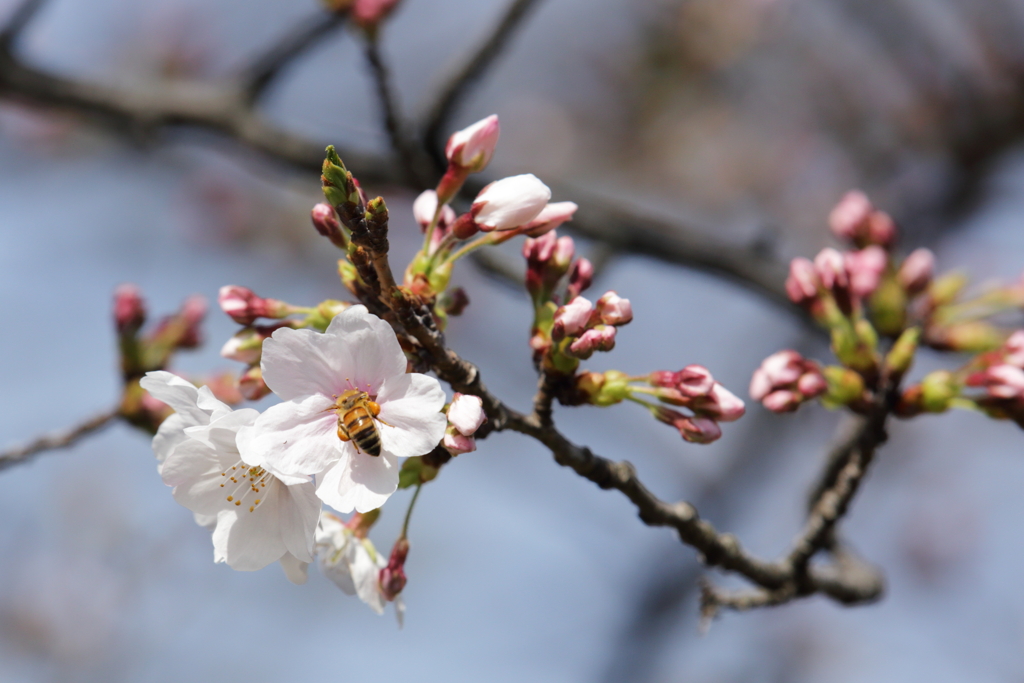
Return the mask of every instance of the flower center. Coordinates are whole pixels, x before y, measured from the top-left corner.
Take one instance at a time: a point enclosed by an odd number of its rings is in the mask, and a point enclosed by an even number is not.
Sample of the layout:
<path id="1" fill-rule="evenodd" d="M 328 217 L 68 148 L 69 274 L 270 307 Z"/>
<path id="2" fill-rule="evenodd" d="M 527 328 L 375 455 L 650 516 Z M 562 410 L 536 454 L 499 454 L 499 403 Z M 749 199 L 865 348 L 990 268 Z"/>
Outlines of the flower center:
<path id="1" fill-rule="evenodd" d="M 253 512 L 265 498 L 266 486 L 276 480 L 271 474 L 261 467 L 248 465 L 240 460 L 235 464 L 219 474 L 226 479 L 219 486 L 232 492 L 226 496 L 226 501 L 240 508 L 246 500 L 254 495 L 258 496 L 249 505 L 249 513 Z"/>

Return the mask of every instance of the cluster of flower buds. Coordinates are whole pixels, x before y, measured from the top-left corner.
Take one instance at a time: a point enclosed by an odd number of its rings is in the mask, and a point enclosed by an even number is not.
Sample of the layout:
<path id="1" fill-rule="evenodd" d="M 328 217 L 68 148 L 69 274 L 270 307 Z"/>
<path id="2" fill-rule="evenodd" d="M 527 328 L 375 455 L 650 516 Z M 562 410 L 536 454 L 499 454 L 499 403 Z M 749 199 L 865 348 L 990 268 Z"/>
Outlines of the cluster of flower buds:
<path id="1" fill-rule="evenodd" d="M 985 395 L 974 399 L 974 403 L 992 417 L 1014 419 L 1020 422 L 1024 420 L 1024 330 L 1018 330 L 1011 335 L 1000 349 L 980 355 L 967 368 L 964 384 L 969 387 L 976 387 L 984 389 Z"/>
<path id="2" fill-rule="evenodd" d="M 447 410 L 448 424 L 442 444 L 451 455 L 455 456 L 477 450 L 473 436 L 480 427 L 487 419 L 482 407 L 482 400 L 476 396 L 456 393 Z"/>
<path id="3" fill-rule="evenodd" d="M 558 308 L 555 313 L 551 334 L 551 341 L 557 344 L 562 344 L 564 353 L 579 359 L 587 359 L 596 351 L 609 351 L 614 348 L 616 331 L 616 327 L 627 324 L 632 321 L 633 316 L 630 302 L 613 291 L 608 291 L 594 304 L 582 296 L 576 296 L 567 304 Z"/>
<path id="4" fill-rule="evenodd" d="M 790 272 L 785 285 L 788 296 L 793 302 L 806 307 L 819 319 L 827 323 L 833 313 L 829 306 L 833 301 L 843 315 L 847 316 L 865 299 L 875 292 L 888 265 L 888 253 L 876 245 L 870 245 L 859 251 L 841 252 L 831 248 L 822 249 L 813 261 L 801 257 L 793 259 L 790 265 Z"/>
<path id="5" fill-rule="evenodd" d="M 804 402 L 825 393 L 828 389 L 828 384 L 819 366 L 815 361 L 807 359 L 794 350 L 782 350 L 765 359 L 753 374 L 749 390 L 751 398 L 762 403 L 768 410 L 778 413 L 793 412 Z"/>
<path id="6" fill-rule="evenodd" d="M 641 377 L 630 377 L 618 371 L 580 373 L 576 379 L 576 389 L 580 402 L 601 406 L 608 406 L 628 400 L 644 405 L 658 421 L 674 426 L 686 441 L 697 443 L 710 443 L 720 438 L 722 432 L 719 423 L 736 421 L 746 413 L 743 401 L 716 381 L 708 369 L 699 365 L 689 365 L 678 371 L 657 371 Z M 692 413 L 687 415 L 666 406 L 681 407 Z M 659 403 L 649 403 L 643 397 L 655 397 Z"/>

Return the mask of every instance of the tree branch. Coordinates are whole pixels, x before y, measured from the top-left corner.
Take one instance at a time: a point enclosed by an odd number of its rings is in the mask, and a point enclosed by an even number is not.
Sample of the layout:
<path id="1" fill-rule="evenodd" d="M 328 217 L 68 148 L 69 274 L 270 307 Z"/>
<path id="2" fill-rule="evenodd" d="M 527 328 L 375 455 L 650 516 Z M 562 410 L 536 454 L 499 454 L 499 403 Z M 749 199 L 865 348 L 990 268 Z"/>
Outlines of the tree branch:
<path id="1" fill-rule="evenodd" d="M 35 455 L 41 452 L 69 447 L 73 445 L 82 438 L 108 425 L 119 416 L 119 410 L 115 409 L 91 418 L 76 426 L 40 437 L 22 447 L 14 448 L 0 453 L 0 471 L 17 464 L 25 462 Z"/>
<path id="2" fill-rule="evenodd" d="M 423 135 L 424 145 L 440 169 L 444 169 L 443 152 L 451 117 L 461 101 L 479 79 L 492 65 L 511 39 L 531 9 L 537 4 L 537 0 L 513 0 L 491 32 L 464 60 L 452 73 L 441 87 L 436 101 L 429 109 Z"/>
<path id="3" fill-rule="evenodd" d="M 242 83 L 243 96 L 248 103 L 256 103 L 272 83 L 287 66 L 322 40 L 344 25 L 348 15 L 344 13 L 318 12 L 291 30 L 270 47 L 254 58 L 248 67 L 243 70 L 239 77 Z"/>
<path id="4" fill-rule="evenodd" d="M 18 38 L 28 25 L 35 17 L 47 0 L 24 0 L 21 4 L 14 10 L 6 23 L 0 31 L 0 51 L 7 51 L 11 49 Z"/>

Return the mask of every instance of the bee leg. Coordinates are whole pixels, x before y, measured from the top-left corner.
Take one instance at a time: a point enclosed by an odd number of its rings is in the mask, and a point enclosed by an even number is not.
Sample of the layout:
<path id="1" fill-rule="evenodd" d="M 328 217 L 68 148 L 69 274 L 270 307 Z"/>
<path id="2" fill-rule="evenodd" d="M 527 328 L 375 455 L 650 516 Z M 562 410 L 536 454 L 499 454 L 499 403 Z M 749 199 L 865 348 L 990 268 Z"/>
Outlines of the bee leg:
<path id="1" fill-rule="evenodd" d="M 368 401 L 367 404 L 373 418 L 378 422 L 387 426 L 394 426 L 382 420 L 378 417 L 380 412 L 380 407 L 378 403 L 372 401 Z"/>

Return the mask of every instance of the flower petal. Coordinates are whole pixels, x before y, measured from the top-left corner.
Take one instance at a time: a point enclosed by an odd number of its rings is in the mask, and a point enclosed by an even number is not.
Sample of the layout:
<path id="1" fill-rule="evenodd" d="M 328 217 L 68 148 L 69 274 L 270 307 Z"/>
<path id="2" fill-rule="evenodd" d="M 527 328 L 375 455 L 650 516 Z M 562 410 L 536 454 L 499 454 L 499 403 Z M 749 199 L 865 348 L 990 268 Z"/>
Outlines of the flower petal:
<path id="1" fill-rule="evenodd" d="M 285 400 L 299 399 L 315 394 L 320 394 L 328 397 L 342 393 L 347 387 L 344 377 L 352 375 L 353 362 L 345 344 L 336 337 L 305 329 L 280 328 L 263 342 L 261 366 L 263 380 L 280 397 Z"/>
<path id="2" fill-rule="evenodd" d="M 223 510 L 218 516 L 218 522 L 213 534 L 215 557 L 221 558 L 234 569 L 241 571 L 255 571 L 281 559 L 287 551 L 280 534 L 279 495 L 267 495 L 266 499 L 252 512 L 240 507 L 235 510 Z"/>
<path id="3" fill-rule="evenodd" d="M 284 572 L 289 581 L 297 585 L 302 585 L 306 583 L 308 579 L 308 570 L 309 562 L 304 562 L 299 560 L 289 553 L 286 553 L 279 561 Z"/>
<path id="4" fill-rule="evenodd" d="M 351 382 L 351 387 L 346 384 L 345 388 L 357 388 L 374 395 L 378 394 L 382 383 L 388 378 L 405 373 L 407 363 L 394 331 L 387 322 L 368 312 L 365 306 L 358 305 L 351 307 L 334 317 L 324 336 L 344 340 L 342 345 L 350 355 L 352 363 L 350 370 L 342 379 Z"/>
<path id="5" fill-rule="evenodd" d="M 293 400 L 270 407 L 254 423 L 251 429 L 240 430 L 237 440 L 238 448 L 242 458 L 248 464 L 262 466 L 273 472 L 279 471 L 284 475 L 314 475 L 321 472 L 341 456 L 341 442 L 336 435 L 337 419 L 333 412 L 326 412 L 333 404 L 330 398 L 320 395 L 312 395 L 301 401 Z"/>
<path id="6" fill-rule="evenodd" d="M 276 494 L 281 496 L 280 507 L 280 525 L 283 541 L 290 554 L 300 561 L 308 563 L 313 561 L 313 545 L 321 508 L 321 501 L 316 495 L 314 486 L 312 482 L 289 486 L 278 482 Z"/>
<path id="7" fill-rule="evenodd" d="M 397 457 L 384 450 L 379 457 L 356 453 L 351 448 L 348 454 L 317 478 L 318 482 L 316 492 L 320 499 L 340 512 L 346 513 L 354 511 L 362 513 L 381 507 L 397 489 L 400 468 Z"/>
<path id="8" fill-rule="evenodd" d="M 378 426 L 381 434 L 381 441 L 384 449 L 399 457 L 409 457 L 422 455 L 431 451 L 443 437 L 448 419 L 440 411 L 446 400 L 445 394 L 437 380 L 423 374 L 411 373 L 389 378 L 384 384 L 376 399 L 381 407 Z"/>

